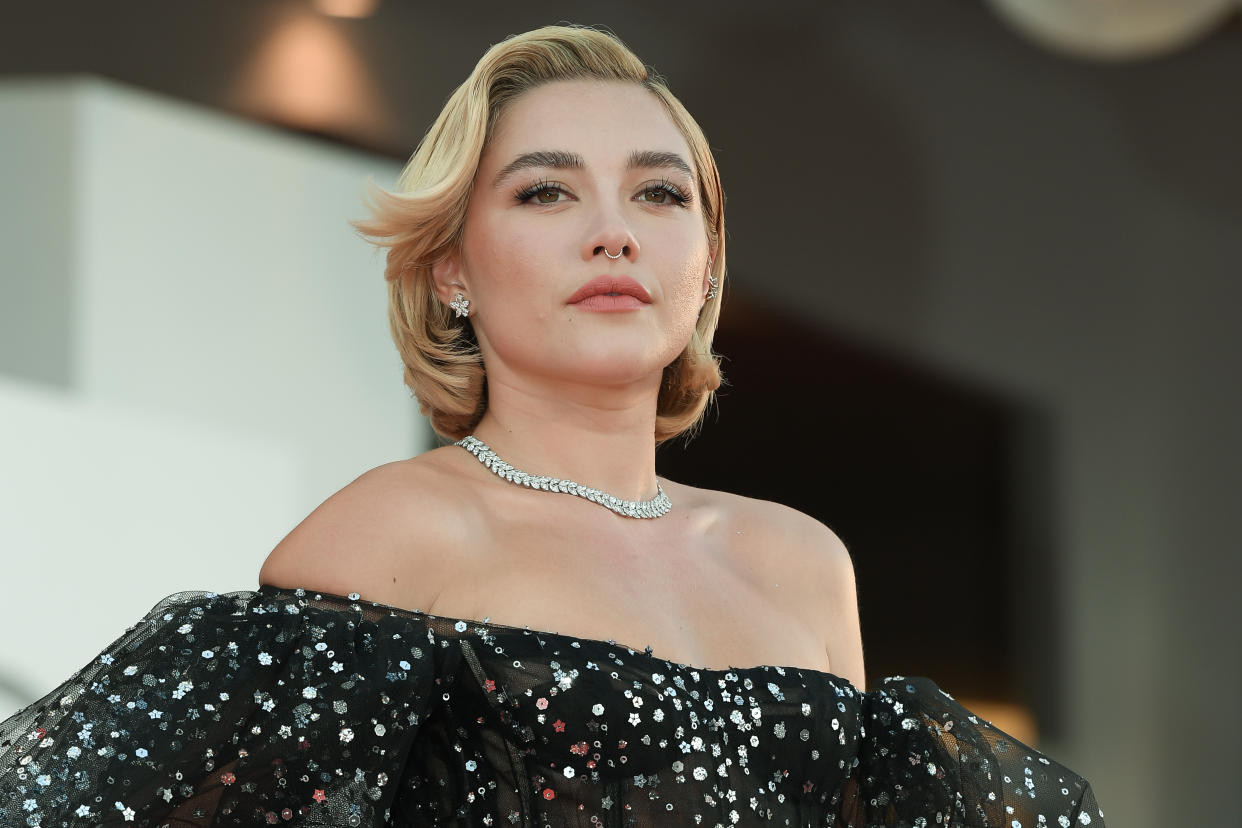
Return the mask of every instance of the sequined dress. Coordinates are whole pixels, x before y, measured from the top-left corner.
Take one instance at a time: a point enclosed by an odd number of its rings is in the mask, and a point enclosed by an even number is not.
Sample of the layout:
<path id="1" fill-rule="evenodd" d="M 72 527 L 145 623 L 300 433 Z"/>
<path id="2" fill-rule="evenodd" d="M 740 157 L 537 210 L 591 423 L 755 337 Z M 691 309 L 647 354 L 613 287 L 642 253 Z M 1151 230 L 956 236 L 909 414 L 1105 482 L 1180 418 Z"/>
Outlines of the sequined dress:
<path id="1" fill-rule="evenodd" d="M 832 826 L 1062 828 L 1105 824 L 1089 782 L 970 713 L 927 678 L 893 676 L 865 693 L 832 673 L 775 666 L 705 669 L 674 663 L 621 644 L 405 610 L 347 596 L 265 586 L 231 593 L 181 592 L 164 598 L 114 643 L 49 694 L 0 723 L 0 826 L 134 825 L 469 826 Z"/>

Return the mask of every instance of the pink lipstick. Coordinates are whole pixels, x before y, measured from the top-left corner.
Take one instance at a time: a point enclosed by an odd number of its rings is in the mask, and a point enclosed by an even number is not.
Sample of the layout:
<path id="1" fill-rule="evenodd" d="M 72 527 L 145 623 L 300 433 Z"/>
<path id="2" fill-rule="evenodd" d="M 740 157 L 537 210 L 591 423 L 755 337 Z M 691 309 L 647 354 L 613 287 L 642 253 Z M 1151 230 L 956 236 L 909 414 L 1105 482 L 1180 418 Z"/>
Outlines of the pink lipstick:
<path id="1" fill-rule="evenodd" d="M 637 281 L 625 276 L 610 276 L 604 275 L 591 280 L 578 289 L 566 302 L 584 309 L 601 312 L 616 312 L 637 310 L 652 302 L 650 295 Z"/>

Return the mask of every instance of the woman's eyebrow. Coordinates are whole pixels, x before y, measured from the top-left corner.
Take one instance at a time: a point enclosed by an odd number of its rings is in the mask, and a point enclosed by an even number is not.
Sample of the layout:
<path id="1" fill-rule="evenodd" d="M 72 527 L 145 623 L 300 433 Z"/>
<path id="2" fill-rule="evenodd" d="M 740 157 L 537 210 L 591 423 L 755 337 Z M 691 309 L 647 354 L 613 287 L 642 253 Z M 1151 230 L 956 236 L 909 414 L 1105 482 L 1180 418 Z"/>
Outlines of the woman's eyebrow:
<path id="1" fill-rule="evenodd" d="M 673 168 L 682 172 L 694 181 L 695 177 L 692 168 L 681 156 L 674 152 L 650 150 L 639 151 L 635 150 L 630 155 L 626 169 L 650 169 Z"/>
<path id="2" fill-rule="evenodd" d="M 498 187 L 507 179 L 520 170 L 532 168 L 579 169 L 585 167 L 585 162 L 579 154 L 561 150 L 542 150 L 522 154 L 501 169 L 494 181 L 493 186 Z M 694 173 L 690 166 L 681 156 L 674 152 L 651 150 L 633 150 L 628 158 L 627 169 L 648 169 L 671 168 L 679 170 L 694 180 Z"/>
<path id="3" fill-rule="evenodd" d="M 521 154 L 502 169 L 494 180 L 493 187 L 498 187 L 509 177 L 521 170 L 531 168 L 579 169 L 585 166 L 583 159 L 579 154 L 558 150 L 544 150 Z"/>

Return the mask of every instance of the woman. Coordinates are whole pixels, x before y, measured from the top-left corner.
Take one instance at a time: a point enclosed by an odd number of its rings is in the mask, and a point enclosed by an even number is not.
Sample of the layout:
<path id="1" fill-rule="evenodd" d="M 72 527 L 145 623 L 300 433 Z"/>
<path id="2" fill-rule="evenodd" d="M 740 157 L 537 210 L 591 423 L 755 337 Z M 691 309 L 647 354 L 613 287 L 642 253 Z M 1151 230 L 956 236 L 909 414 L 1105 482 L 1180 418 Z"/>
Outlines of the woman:
<path id="1" fill-rule="evenodd" d="M 493 46 L 450 100 L 403 173 L 398 194 L 376 193 L 375 218 L 359 227 L 388 249 L 392 328 L 409 384 L 438 433 L 456 443 L 369 471 L 322 504 L 270 554 L 255 592 L 173 594 L 61 687 L 0 725 L 0 824 L 609 825 L 1066 826 L 1104 823 L 1087 781 L 973 716 L 928 679 L 893 677 L 866 691 L 850 555 L 829 528 L 785 507 L 656 478 L 655 445 L 696 427 L 721 377 L 711 347 L 725 274 L 723 194 L 708 144 L 693 119 L 636 57 L 609 35 L 586 28 L 549 26 Z"/>

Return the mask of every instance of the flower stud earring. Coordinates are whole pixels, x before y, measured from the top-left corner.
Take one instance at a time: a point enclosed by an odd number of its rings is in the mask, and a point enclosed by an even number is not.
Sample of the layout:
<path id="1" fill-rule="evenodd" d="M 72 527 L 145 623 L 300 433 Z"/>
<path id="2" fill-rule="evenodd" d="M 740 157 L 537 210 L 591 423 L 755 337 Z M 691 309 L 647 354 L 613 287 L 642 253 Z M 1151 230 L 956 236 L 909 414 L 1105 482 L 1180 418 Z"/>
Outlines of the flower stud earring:
<path id="1" fill-rule="evenodd" d="M 469 310 L 470 300 L 466 299 L 462 293 L 458 292 L 453 300 L 448 304 L 455 312 L 458 318 L 469 316 Z"/>

